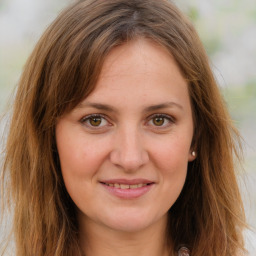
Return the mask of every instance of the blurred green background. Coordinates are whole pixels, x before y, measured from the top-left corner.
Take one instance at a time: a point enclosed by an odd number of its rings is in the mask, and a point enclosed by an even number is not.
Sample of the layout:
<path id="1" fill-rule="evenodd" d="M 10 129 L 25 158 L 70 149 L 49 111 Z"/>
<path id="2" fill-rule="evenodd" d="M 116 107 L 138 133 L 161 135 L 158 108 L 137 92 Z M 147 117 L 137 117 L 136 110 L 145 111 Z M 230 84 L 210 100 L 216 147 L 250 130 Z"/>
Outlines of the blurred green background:
<path id="1" fill-rule="evenodd" d="M 255 0 L 178 0 L 174 1 L 177 6 L 191 18 L 204 44 L 211 61 L 212 68 L 226 101 L 232 117 L 236 125 L 240 131 L 244 139 L 245 163 L 245 173 L 241 178 L 241 188 L 243 192 L 245 207 L 248 220 L 254 231 L 246 231 L 247 246 L 251 256 L 256 255 L 256 236 L 255 232 L 256 222 L 256 4 Z M 0 112 L 5 113 L 7 104 L 13 96 L 14 88 L 17 83 L 25 62 L 32 50 L 36 42 L 46 27 L 67 4 L 73 2 L 70 0 L 0 0 Z M 2 129 L 4 125 L 2 121 L 0 129 Z"/>

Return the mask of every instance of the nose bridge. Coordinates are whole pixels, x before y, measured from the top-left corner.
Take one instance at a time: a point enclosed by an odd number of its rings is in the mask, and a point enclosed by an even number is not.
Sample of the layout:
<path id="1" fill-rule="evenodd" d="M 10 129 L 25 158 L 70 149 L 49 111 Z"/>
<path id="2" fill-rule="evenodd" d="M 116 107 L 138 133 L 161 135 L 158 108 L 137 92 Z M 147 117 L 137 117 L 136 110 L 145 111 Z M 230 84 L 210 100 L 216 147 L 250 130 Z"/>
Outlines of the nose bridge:
<path id="1" fill-rule="evenodd" d="M 118 165 L 124 169 L 129 171 L 138 169 L 148 161 L 148 155 L 145 147 L 140 129 L 135 125 L 130 124 L 122 127 L 118 130 L 117 134 L 114 148 L 111 154 L 111 159 L 114 164 Z"/>

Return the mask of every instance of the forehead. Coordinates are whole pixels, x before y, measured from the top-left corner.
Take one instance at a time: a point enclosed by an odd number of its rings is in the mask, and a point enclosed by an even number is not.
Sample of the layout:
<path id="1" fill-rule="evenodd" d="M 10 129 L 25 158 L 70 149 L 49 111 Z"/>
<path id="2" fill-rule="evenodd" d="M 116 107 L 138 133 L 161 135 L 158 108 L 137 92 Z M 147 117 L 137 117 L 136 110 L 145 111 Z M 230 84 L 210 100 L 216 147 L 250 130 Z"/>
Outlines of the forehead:
<path id="1" fill-rule="evenodd" d="M 143 73 L 146 74 L 155 73 L 164 74 L 166 70 L 162 70 L 168 66 L 169 66 L 168 73 L 172 72 L 172 76 L 175 77 L 179 76 L 179 78 L 182 76 L 177 64 L 171 53 L 167 49 L 162 46 L 151 40 L 142 38 L 137 38 L 139 39 L 132 40 L 120 46 L 113 48 L 107 56 L 105 60 L 101 71 L 100 78 L 105 78 L 109 76 L 120 76 L 120 74 L 127 74 L 131 71 L 135 71 L 133 68 L 136 66 L 136 72 L 129 75 L 135 75 Z"/>
<path id="2" fill-rule="evenodd" d="M 187 84 L 180 71 L 172 55 L 164 48 L 152 41 L 143 39 L 137 39 L 129 42 L 121 46 L 114 48 L 105 59 L 98 81 L 94 90 L 85 100 L 104 101 L 109 101 L 113 104 L 117 102 L 123 103 L 131 98 L 138 103 L 142 101 L 146 103 L 148 101 L 155 101 L 154 104 L 160 104 L 163 102 L 168 102 L 174 98 L 185 102 L 189 100 Z"/>

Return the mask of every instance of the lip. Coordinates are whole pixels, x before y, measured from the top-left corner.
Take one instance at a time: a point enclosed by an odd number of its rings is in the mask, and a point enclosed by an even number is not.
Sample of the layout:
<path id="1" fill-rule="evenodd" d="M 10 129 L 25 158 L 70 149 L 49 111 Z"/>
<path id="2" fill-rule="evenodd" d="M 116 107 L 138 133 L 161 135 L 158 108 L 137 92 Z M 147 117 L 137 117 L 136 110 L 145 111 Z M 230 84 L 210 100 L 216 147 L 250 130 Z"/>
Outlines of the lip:
<path id="1" fill-rule="evenodd" d="M 119 198 L 124 199 L 134 199 L 138 198 L 142 196 L 151 190 L 155 184 L 153 181 L 145 179 L 130 179 L 132 180 L 124 179 L 110 179 L 101 181 L 100 180 L 100 184 L 111 194 Z M 146 184 L 145 186 L 134 188 L 123 189 L 106 185 L 109 184 L 118 184 L 131 185 L 142 184 Z"/>
<path id="2" fill-rule="evenodd" d="M 154 183 L 153 181 L 146 179 L 141 179 L 137 178 L 139 179 L 111 179 L 99 181 L 102 183 L 113 184 L 117 183 L 118 184 L 124 184 L 128 185 L 141 184 L 147 184 Z"/>

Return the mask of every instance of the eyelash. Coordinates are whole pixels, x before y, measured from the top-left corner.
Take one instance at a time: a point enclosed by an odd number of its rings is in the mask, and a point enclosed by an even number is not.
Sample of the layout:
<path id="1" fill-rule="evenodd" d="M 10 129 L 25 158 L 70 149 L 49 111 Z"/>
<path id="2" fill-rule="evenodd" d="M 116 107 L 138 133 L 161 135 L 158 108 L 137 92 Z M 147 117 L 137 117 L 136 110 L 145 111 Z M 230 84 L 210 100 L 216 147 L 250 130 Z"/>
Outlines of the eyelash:
<path id="1" fill-rule="evenodd" d="M 100 118 L 102 123 L 102 120 L 105 120 L 109 125 L 107 126 L 110 126 L 110 122 L 108 120 L 105 115 L 101 114 L 91 114 L 89 115 L 88 115 L 84 117 L 80 120 L 80 122 L 90 128 L 95 129 L 99 129 L 103 127 L 99 126 L 94 126 L 90 124 L 89 124 L 86 122 L 91 120 L 89 119 L 96 118 Z"/>
<path id="2" fill-rule="evenodd" d="M 174 124 L 175 122 L 174 116 L 173 118 L 172 116 L 165 114 L 155 114 L 151 115 L 148 119 L 147 123 L 149 123 L 151 120 L 153 123 L 153 119 L 156 118 L 163 118 L 165 122 L 167 119 L 168 123 L 169 124 L 159 126 L 155 125 L 153 126 L 158 128 L 160 128 L 158 129 L 169 127 L 170 124 Z"/>
<path id="3" fill-rule="evenodd" d="M 101 121 L 99 125 L 101 125 L 103 119 L 104 120 L 108 123 L 107 124 L 107 126 L 111 126 L 111 122 L 109 122 L 107 117 L 105 115 L 101 114 L 91 114 L 84 117 L 80 120 L 81 123 L 90 128 L 95 130 L 104 128 L 106 125 L 101 126 L 94 126 L 86 122 L 93 118 L 100 118 L 101 120 Z M 148 124 L 151 122 L 153 122 L 154 118 L 163 118 L 165 123 L 167 119 L 167 121 L 168 123 L 164 125 L 159 125 L 152 124 L 152 126 L 157 128 L 158 129 L 163 129 L 167 127 L 169 127 L 170 124 L 174 124 L 175 122 L 175 118 L 172 117 L 172 116 L 164 114 L 153 114 L 147 118 L 146 124 Z"/>

